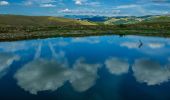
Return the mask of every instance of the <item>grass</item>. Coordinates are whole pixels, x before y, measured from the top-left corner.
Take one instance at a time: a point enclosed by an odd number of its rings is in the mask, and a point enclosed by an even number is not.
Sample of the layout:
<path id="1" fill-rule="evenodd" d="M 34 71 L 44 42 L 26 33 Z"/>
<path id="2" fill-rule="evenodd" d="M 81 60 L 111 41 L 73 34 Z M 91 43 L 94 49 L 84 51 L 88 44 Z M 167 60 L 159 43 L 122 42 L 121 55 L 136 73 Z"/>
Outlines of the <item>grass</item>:
<path id="1" fill-rule="evenodd" d="M 4 15 L 0 15 L 0 41 L 12 41 L 17 40 L 34 39 L 38 38 L 59 37 L 80 37 L 84 36 L 101 35 L 114 35 L 112 34 L 119 35 L 138 35 L 153 36 L 157 36 L 170 37 L 170 21 L 169 17 L 155 17 L 152 19 L 143 21 L 143 22 L 131 24 L 123 24 L 113 25 L 97 24 L 93 22 L 83 21 L 57 17 L 41 16 L 24 16 Z"/>
<path id="2" fill-rule="evenodd" d="M 14 15 L 0 15 L 0 26 L 4 26 L 19 27 L 24 27 L 22 26 L 26 27 L 30 26 L 39 27 L 49 27 L 53 26 L 66 25 L 94 25 L 96 24 L 86 21 L 84 21 L 71 19 L 59 17 L 42 16 L 30 16 Z"/>

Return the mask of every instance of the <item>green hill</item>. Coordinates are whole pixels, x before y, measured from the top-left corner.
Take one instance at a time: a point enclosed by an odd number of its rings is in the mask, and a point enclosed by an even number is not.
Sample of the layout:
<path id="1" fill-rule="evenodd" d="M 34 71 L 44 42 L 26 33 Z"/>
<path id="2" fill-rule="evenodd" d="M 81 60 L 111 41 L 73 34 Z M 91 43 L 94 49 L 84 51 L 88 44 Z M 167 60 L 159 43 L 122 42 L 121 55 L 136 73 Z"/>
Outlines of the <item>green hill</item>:
<path id="1" fill-rule="evenodd" d="M 106 21 L 100 24 L 96 24 L 93 22 L 86 21 L 73 19 L 57 17 L 43 16 L 29 16 L 9 15 L 0 15 L 0 41 L 6 41 L 17 40 L 28 39 L 39 38 L 56 37 L 61 36 L 65 37 L 72 36 L 81 36 L 102 35 L 109 35 L 113 34 L 122 35 L 138 35 L 161 36 L 170 37 L 170 17 L 168 16 L 157 16 L 137 17 L 122 17 L 110 18 Z"/>
<path id="2" fill-rule="evenodd" d="M 170 22 L 170 16 L 153 16 L 151 17 L 150 17 L 143 21 L 146 22 Z"/>
<path id="3" fill-rule="evenodd" d="M 117 18 L 112 18 L 104 22 L 104 24 L 109 25 L 114 25 L 127 24 L 131 24 L 146 23 L 150 23 L 165 22 L 170 22 L 170 16 L 147 16 L 145 17 L 131 17 Z"/>
<path id="4" fill-rule="evenodd" d="M 71 19 L 58 17 L 42 16 L 30 16 L 14 15 L 0 15 L 0 26 L 16 26 L 14 27 L 21 26 L 50 26 L 65 25 L 94 25 L 96 24 L 86 21 L 77 20 Z"/>
<path id="5" fill-rule="evenodd" d="M 113 25 L 126 24 L 131 24 L 138 23 L 144 20 L 142 18 L 130 17 L 126 17 L 124 18 L 112 18 L 104 22 L 104 24 L 109 25 Z"/>

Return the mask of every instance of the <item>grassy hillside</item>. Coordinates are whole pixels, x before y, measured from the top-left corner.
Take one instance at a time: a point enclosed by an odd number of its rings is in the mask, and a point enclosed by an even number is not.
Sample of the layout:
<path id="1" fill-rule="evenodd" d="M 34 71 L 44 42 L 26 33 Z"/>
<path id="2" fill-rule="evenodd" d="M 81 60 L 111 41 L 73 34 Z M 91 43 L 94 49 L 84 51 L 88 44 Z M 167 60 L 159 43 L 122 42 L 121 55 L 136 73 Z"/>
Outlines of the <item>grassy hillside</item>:
<path id="1" fill-rule="evenodd" d="M 118 18 L 112 18 L 104 22 L 104 24 L 109 25 L 114 25 L 127 24 L 131 24 L 146 23 L 161 22 L 170 22 L 170 16 L 148 16 L 144 17 L 132 17 Z"/>
<path id="2" fill-rule="evenodd" d="M 104 22 L 104 24 L 109 25 L 113 25 L 126 24 L 131 24 L 138 23 L 144 20 L 141 18 L 131 17 L 127 17 L 125 18 L 112 18 Z"/>
<path id="3" fill-rule="evenodd" d="M 87 21 L 83 21 L 70 19 L 58 17 L 41 16 L 29 16 L 13 15 L 0 15 L 0 26 L 16 26 L 14 27 L 19 26 L 47 26 L 45 27 L 50 26 L 66 25 L 96 25 L 93 23 L 91 23 Z"/>
<path id="4" fill-rule="evenodd" d="M 150 17 L 143 21 L 146 22 L 170 22 L 170 16 L 153 16 L 151 17 Z"/>
<path id="5" fill-rule="evenodd" d="M 138 35 L 161 36 L 170 37 L 170 17 L 168 16 L 159 16 L 139 17 L 130 17 L 112 18 L 103 24 L 95 24 L 92 22 L 71 19 L 65 18 L 56 17 L 42 16 L 26 16 L 6 15 L 0 15 L 0 41 L 20 40 L 23 39 L 44 38 L 63 36 L 81 36 L 102 35 L 108 35 L 112 34 L 123 35 Z"/>

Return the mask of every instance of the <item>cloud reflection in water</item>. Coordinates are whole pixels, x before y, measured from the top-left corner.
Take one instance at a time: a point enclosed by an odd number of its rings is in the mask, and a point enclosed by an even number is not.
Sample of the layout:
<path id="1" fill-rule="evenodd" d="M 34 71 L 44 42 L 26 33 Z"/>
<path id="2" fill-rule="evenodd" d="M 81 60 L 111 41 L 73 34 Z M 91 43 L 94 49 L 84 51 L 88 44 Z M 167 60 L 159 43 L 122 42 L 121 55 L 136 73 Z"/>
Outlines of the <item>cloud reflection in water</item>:
<path id="1" fill-rule="evenodd" d="M 151 61 L 153 60 L 143 59 L 138 59 L 137 61 L 136 59 L 134 66 L 132 68 L 134 75 L 134 76 L 138 82 L 142 83 L 146 83 L 148 85 L 158 85 L 165 82 L 169 81 L 170 77 L 170 66 L 162 66 L 157 62 Z"/>
<path id="2" fill-rule="evenodd" d="M 88 89 L 94 85 L 97 78 L 98 78 L 97 71 L 98 73 L 98 68 L 99 68 L 103 65 L 99 64 L 89 64 L 84 62 L 86 61 L 82 58 L 79 58 L 75 63 L 73 66 L 74 68 L 73 67 L 73 72 L 71 77 L 70 82 L 75 90 L 80 92 L 88 90 Z"/>
<path id="3" fill-rule="evenodd" d="M 96 80 L 101 76 L 97 74 L 103 63 L 107 69 L 111 74 L 116 75 L 115 77 L 120 77 L 119 75 L 124 75 L 132 69 L 133 76 L 138 83 L 144 83 L 149 86 L 154 85 L 159 85 L 163 83 L 168 82 L 170 78 L 170 73 L 169 64 L 161 65 L 160 62 L 156 62 L 153 60 L 144 59 L 140 59 L 141 55 L 139 58 L 135 56 L 135 57 L 129 58 L 130 53 L 128 57 L 125 52 L 124 57 L 117 55 L 113 56 L 108 58 L 109 54 L 101 63 L 95 62 L 87 62 L 85 58 L 81 58 L 80 55 L 73 60 L 72 64 L 68 61 L 66 55 L 65 57 L 65 53 L 69 48 L 69 43 L 79 43 L 98 44 L 101 42 L 97 38 L 94 42 L 91 38 L 89 40 L 77 38 L 78 39 L 71 39 L 71 42 L 59 43 L 54 41 L 51 44 L 49 41 L 45 41 L 42 45 L 48 45 L 49 49 L 52 53 L 52 58 L 50 59 L 40 58 L 41 52 L 41 48 L 42 44 L 39 44 L 39 47 L 37 48 L 37 52 L 34 59 L 30 62 L 25 65 L 20 69 L 19 69 L 15 75 L 15 79 L 17 80 L 19 86 L 25 90 L 33 94 L 36 94 L 41 91 L 55 91 L 64 85 L 66 81 L 70 83 L 74 90 L 80 92 L 84 92 L 88 90 L 96 84 Z M 150 53 L 151 51 L 155 57 L 155 53 L 159 56 L 161 55 L 160 53 L 163 49 L 168 50 L 166 47 L 165 49 L 166 43 L 162 42 L 156 42 L 138 39 L 134 41 L 125 41 L 117 43 L 116 39 L 115 44 L 119 46 L 118 49 L 120 48 L 124 50 L 128 50 L 121 47 L 126 47 L 129 51 L 133 50 L 134 56 L 135 53 L 140 54 L 145 54 L 149 59 L 152 55 Z M 62 47 L 62 51 L 56 53 L 54 46 L 58 48 Z M 130 67 L 129 61 L 134 61 L 133 67 Z M 102 53 L 107 52 L 104 47 Z M 112 51 L 117 50 L 113 48 L 110 48 Z M 66 51 L 64 51 L 65 47 L 66 45 L 67 47 Z M 83 50 L 82 53 L 87 54 Z M 164 52 L 165 56 L 168 52 Z M 118 51 L 114 52 L 110 52 L 113 54 Z M 91 52 L 95 52 L 96 48 L 95 50 Z M 90 49 L 91 50 L 94 48 Z"/>
<path id="4" fill-rule="evenodd" d="M 13 63 L 13 62 L 18 60 L 21 58 L 19 56 L 6 53 L 0 53 L 0 78 L 4 76 L 9 68 Z"/>
<path id="5" fill-rule="evenodd" d="M 99 64 L 89 64 L 84 62 L 86 61 L 81 58 L 77 60 L 73 66 L 73 69 L 70 69 L 67 63 L 65 56 L 60 56 L 60 54 L 55 53 L 55 51 L 51 43 L 49 43 L 49 47 L 52 53 L 53 57 L 51 60 L 43 59 L 38 57 L 37 55 L 40 55 L 41 49 L 41 45 L 38 46 L 37 52 L 35 55 L 35 59 L 32 61 L 23 66 L 22 68 L 18 70 L 14 77 L 17 81 L 17 84 L 26 91 L 28 91 L 33 94 L 37 94 L 37 92 L 42 91 L 50 90 L 52 91 L 56 90 L 64 85 L 65 82 L 68 81 L 70 82 L 75 90 L 80 92 L 85 91 L 94 85 L 95 82 L 98 76 L 97 73 L 99 67 L 100 69 L 101 65 Z M 60 59 L 65 59 L 63 60 L 58 60 Z"/>
<path id="6" fill-rule="evenodd" d="M 129 64 L 127 60 L 128 59 L 122 59 L 114 57 L 110 58 L 105 61 L 105 65 L 107 69 L 108 69 L 111 74 L 120 75 L 126 73 L 128 73 L 129 68 Z"/>
<path id="7" fill-rule="evenodd" d="M 15 78 L 17 79 L 18 83 L 18 85 L 22 87 L 24 90 L 28 91 L 33 94 L 37 94 L 37 92 L 42 91 L 49 90 L 53 91 L 57 89 L 62 86 L 63 86 L 64 82 L 68 80 L 70 75 L 70 70 L 64 65 L 60 64 L 53 60 L 50 60 L 38 59 L 29 63 L 24 66 L 15 74 Z"/>

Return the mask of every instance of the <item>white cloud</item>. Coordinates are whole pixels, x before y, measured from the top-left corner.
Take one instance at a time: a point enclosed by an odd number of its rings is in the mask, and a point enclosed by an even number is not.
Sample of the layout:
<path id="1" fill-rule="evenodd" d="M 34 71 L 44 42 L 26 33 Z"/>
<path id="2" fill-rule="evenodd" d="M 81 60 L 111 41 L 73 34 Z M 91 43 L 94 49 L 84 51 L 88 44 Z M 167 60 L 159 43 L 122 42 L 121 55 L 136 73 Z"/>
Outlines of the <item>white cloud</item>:
<path id="1" fill-rule="evenodd" d="M 66 13 L 71 13 L 73 11 L 67 8 L 65 9 L 63 9 L 59 12 Z"/>
<path id="2" fill-rule="evenodd" d="M 48 8 L 52 7 L 56 7 L 56 5 L 52 4 L 41 4 L 40 7 Z"/>
<path id="3" fill-rule="evenodd" d="M 20 69 L 17 72 L 14 76 L 14 77 L 17 81 L 17 84 L 26 91 L 28 91 L 32 94 L 36 94 L 41 91 L 54 91 L 63 86 L 66 81 L 69 81 L 75 90 L 81 92 L 85 91 L 94 85 L 96 80 L 98 76 L 97 73 L 99 67 L 100 69 L 101 65 L 99 64 L 88 64 L 83 61 L 85 60 L 79 59 L 77 60 L 73 67 L 73 69 L 69 69 L 68 65 L 65 63 L 58 63 L 58 62 L 54 60 L 51 60 L 41 59 L 40 58 L 33 61 L 32 61 L 25 65 Z"/>
<path id="4" fill-rule="evenodd" d="M 41 91 L 54 91 L 63 86 L 66 81 L 69 81 L 73 87 L 76 91 L 82 92 L 87 90 L 94 85 L 96 80 L 98 77 L 97 73 L 98 69 L 102 66 L 99 64 L 89 64 L 85 63 L 83 59 L 78 59 L 73 66 L 73 69 L 69 69 L 68 65 L 65 63 L 58 63 L 58 62 L 54 60 L 50 60 L 42 59 L 39 58 L 39 59 L 34 60 L 25 65 L 20 69 L 17 72 L 14 76 L 14 77 L 17 81 L 17 84 L 26 91 L 28 91 L 32 94 L 36 94 Z"/>
<path id="5" fill-rule="evenodd" d="M 72 85 L 75 90 L 81 92 L 86 90 L 93 86 L 98 76 L 97 73 L 99 67 L 100 69 L 101 65 L 99 64 L 89 64 L 85 63 L 83 59 L 78 59 L 73 66 L 73 69 L 70 69 L 68 65 L 67 61 L 63 53 L 55 53 L 55 49 L 54 49 L 52 44 L 50 43 L 48 43 L 48 45 L 52 53 L 53 58 L 52 60 L 42 59 L 39 57 L 41 53 L 41 44 L 38 45 L 37 51 L 35 54 L 35 59 L 25 65 L 20 69 L 17 72 L 14 76 L 14 77 L 17 81 L 17 84 L 26 91 L 28 91 L 32 94 L 36 94 L 41 91 L 48 91 L 46 90 L 54 91 L 63 86 L 66 81 L 69 81 Z"/>
<path id="6" fill-rule="evenodd" d="M 75 0 L 75 4 L 80 5 L 82 5 L 82 0 Z"/>
<path id="7" fill-rule="evenodd" d="M 110 15 L 117 15 L 122 11 L 118 10 L 111 10 L 113 11 L 107 10 L 98 10 L 91 8 L 93 9 L 71 9 L 65 8 L 67 9 L 62 9 L 57 12 L 62 13 L 67 13 L 71 15 L 81 15 L 79 14 L 84 15 L 104 15 L 102 16 L 107 15 L 107 16 Z M 100 5 L 95 5 L 98 6 Z M 85 3 L 84 5 L 86 5 Z"/>
<path id="8" fill-rule="evenodd" d="M 19 60 L 20 57 L 15 55 L 4 53 L 0 53 L 0 78 L 5 75 L 11 64 L 13 64 L 13 62 Z"/>
<path id="9" fill-rule="evenodd" d="M 140 5 L 136 5 L 133 4 L 129 5 L 124 5 L 116 6 L 115 9 L 125 9 L 138 7 Z"/>
<path id="10" fill-rule="evenodd" d="M 74 0 L 75 4 L 78 5 L 85 5 L 83 4 L 87 2 L 87 0 Z"/>
<path id="11" fill-rule="evenodd" d="M 10 52 L 10 53 L 19 51 L 24 50 L 26 50 L 32 47 L 34 44 L 29 42 L 24 42 L 19 41 L 15 42 L 6 42 L 0 43 L 0 49 L 5 52 Z M 29 47 L 28 45 L 29 43 Z"/>
<path id="12" fill-rule="evenodd" d="M 5 6 L 11 4 L 7 1 L 0 1 L 0 6 Z"/>
<path id="13" fill-rule="evenodd" d="M 100 39 L 97 37 L 92 37 L 90 38 L 76 38 L 72 39 L 72 43 L 83 43 L 96 44 L 100 43 Z"/>
<path id="14" fill-rule="evenodd" d="M 97 78 L 98 78 L 97 71 L 98 73 L 98 68 L 102 67 L 101 66 L 101 64 L 91 64 L 85 63 L 84 59 L 80 58 L 81 59 L 78 59 L 75 63 L 73 67 L 73 73 L 71 77 L 70 82 L 75 90 L 81 92 L 88 90 L 88 89 L 94 85 Z"/>
<path id="15" fill-rule="evenodd" d="M 100 2 L 96 2 L 95 0 L 95 2 L 91 2 L 87 0 L 74 0 L 75 4 L 78 5 L 83 5 L 95 7 L 96 6 L 100 6 Z"/>
<path id="16" fill-rule="evenodd" d="M 127 60 L 125 59 L 121 59 L 113 57 L 111 58 L 110 58 L 105 61 L 105 65 L 107 69 L 108 69 L 111 74 L 119 75 L 123 74 L 128 73 L 129 68 L 129 64 Z"/>
<path id="17" fill-rule="evenodd" d="M 155 49 L 162 48 L 166 45 L 163 43 L 149 43 L 147 44 L 149 48 L 150 47 L 151 49 Z"/>
<path id="18" fill-rule="evenodd" d="M 48 45 L 52 53 L 53 58 L 50 60 L 40 58 L 42 44 L 40 43 L 36 51 L 34 59 L 30 62 L 25 65 L 20 69 L 17 72 L 14 77 L 17 79 L 17 84 L 26 91 L 28 91 L 33 94 L 37 94 L 37 92 L 42 91 L 50 90 L 52 91 L 56 90 L 61 87 L 61 86 L 65 84 L 63 83 L 70 79 L 69 78 L 71 73 L 71 72 L 68 67 L 67 62 L 64 60 L 65 61 L 59 60 L 65 58 L 64 54 L 62 53 L 57 54 L 54 49 L 52 44 L 50 42 Z"/>
<path id="19" fill-rule="evenodd" d="M 23 6 L 24 5 L 28 6 L 37 5 L 41 7 L 53 7 L 57 6 L 52 3 L 56 3 L 58 1 L 54 0 L 27 0 L 23 2 Z"/>
<path id="20" fill-rule="evenodd" d="M 169 81 L 170 77 L 170 70 L 169 68 L 170 66 L 166 67 L 167 66 L 162 66 L 158 63 L 151 60 L 145 59 L 139 59 L 135 61 L 135 63 L 132 68 L 134 75 L 134 76 L 138 82 L 142 83 L 146 83 L 148 85 L 158 85 L 165 82 Z"/>
<path id="21" fill-rule="evenodd" d="M 120 46 L 129 48 L 130 49 L 134 49 L 139 48 L 139 43 L 137 42 L 124 42 L 120 44 Z"/>
<path id="22" fill-rule="evenodd" d="M 45 91 L 49 90 L 53 91 L 58 89 L 59 88 L 64 85 L 64 83 L 68 80 L 71 73 L 70 72 L 70 71 L 65 64 L 61 64 L 56 62 L 57 61 L 51 60 L 37 59 L 25 65 L 19 70 L 17 72 L 14 77 L 17 79 L 17 84 L 26 91 L 28 91 L 33 94 L 37 94 L 37 92 L 41 91 Z"/>

